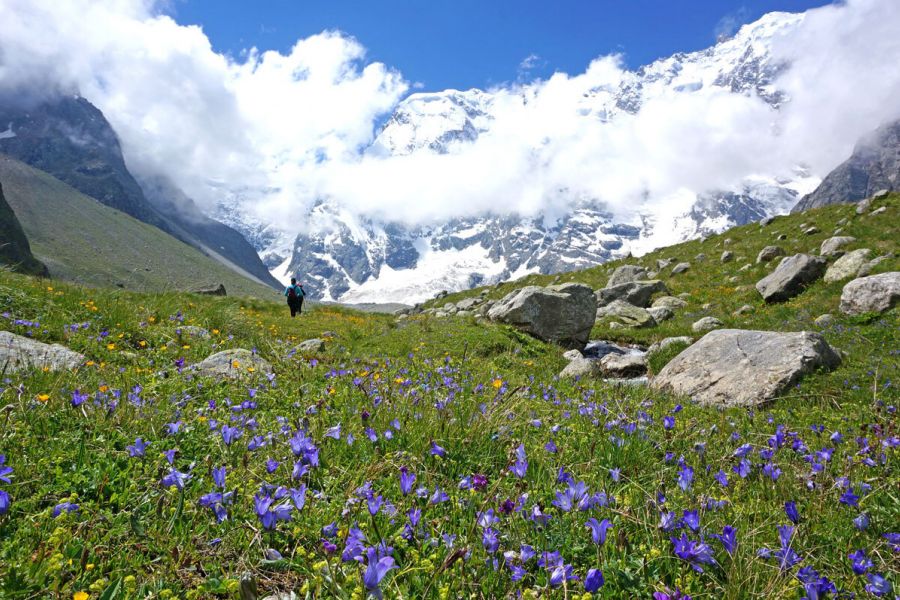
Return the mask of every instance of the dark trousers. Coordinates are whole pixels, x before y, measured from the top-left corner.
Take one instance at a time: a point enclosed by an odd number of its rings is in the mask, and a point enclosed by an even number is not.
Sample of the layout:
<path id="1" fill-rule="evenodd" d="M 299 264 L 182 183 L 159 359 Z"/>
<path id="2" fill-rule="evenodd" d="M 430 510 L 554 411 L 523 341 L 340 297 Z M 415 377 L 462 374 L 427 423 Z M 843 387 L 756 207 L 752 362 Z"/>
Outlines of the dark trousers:
<path id="1" fill-rule="evenodd" d="M 297 314 L 302 313 L 302 305 L 303 301 L 302 298 L 299 298 L 295 300 L 288 300 L 288 305 L 291 313 L 291 317 L 293 317 Z"/>

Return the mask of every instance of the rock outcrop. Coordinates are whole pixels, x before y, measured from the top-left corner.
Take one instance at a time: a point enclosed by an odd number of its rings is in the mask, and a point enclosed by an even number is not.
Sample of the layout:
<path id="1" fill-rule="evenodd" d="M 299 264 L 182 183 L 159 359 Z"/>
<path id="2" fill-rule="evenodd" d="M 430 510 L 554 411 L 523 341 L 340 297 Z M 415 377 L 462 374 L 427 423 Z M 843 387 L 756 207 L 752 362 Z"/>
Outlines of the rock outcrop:
<path id="1" fill-rule="evenodd" d="M 830 172 L 814 191 L 802 198 L 791 211 L 796 212 L 837 203 L 858 202 L 871 196 L 881 190 L 900 190 L 900 130 L 900 120 L 881 127 L 872 134 L 858 142 L 850 158 Z"/>
<path id="2" fill-rule="evenodd" d="M 796 384 L 803 376 L 820 368 L 833 369 L 841 363 L 840 355 L 818 333 L 806 332 L 789 333 L 730 329 L 720 329 L 709 333 L 670 361 L 651 382 L 653 388 L 688 396 L 703 405 L 723 407 L 736 406 L 755 406 L 771 401 L 784 390 Z"/>

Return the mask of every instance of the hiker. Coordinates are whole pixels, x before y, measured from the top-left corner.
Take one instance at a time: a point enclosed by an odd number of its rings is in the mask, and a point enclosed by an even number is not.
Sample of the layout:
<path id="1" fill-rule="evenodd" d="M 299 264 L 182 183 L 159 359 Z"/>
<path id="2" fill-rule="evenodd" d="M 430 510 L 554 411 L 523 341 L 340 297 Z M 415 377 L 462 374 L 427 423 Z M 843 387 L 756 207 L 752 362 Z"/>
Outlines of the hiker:
<path id="1" fill-rule="evenodd" d="M 284 294 L 286 296 L 288 305 L 289 306 L 292 318 L 297 314 L 302 313 L 302 305 L 305 293 L 301 284 L 297 284 L 296 278 L 291 278 L 291 284 L 285 289 Z"/>

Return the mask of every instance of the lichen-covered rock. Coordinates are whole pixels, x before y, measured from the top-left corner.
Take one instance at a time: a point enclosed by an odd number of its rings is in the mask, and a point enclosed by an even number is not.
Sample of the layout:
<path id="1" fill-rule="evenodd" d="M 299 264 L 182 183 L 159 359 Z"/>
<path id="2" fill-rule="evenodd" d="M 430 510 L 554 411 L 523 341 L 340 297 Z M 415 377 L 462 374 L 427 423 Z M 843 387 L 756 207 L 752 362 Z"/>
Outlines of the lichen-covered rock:
<path id="1" fill-rule="evenodd" d="M 642 308 L 634 306 L 621 300 L 616 300 L 608 305 L 597 309 L 596 314 L 597 318 L 611 318 L 615 319 L 622 324 L 631 327 L 648 327 L 656 325 L 655 321 L 648 311 Z"/>
<path id="2" fill-rule="evenodd" d="M 825 282 L 832 282 L 855 277 L 869 261 L 868 257 L 872 252 L 868 249 L 858 249 L 845 254 L 836 260 L 833 264 L 829 266 L 824 276 Z"/>
<path id="3" fill-rule="evenodd" d="M 794 332 L 790 333 L 728 329 L 720 329 L 709 333 L 670 361 L 651 382 L 653 388 L 688 396 L 703 405 L 724 407 L 733 406 L 755 406 L 772 400 L 784 390 L 796 384 L 803 376 L 820 368 L 833 369 L 841 363 L 840 355 L 819 334 L 810 332 Z"/>
<path id="4" fill-rule="evenodd" d="M 756 289 L 767 303 L 779 302 L 787 300 L 801 293 L 808 285 L 821 277 L 826 269 L 827 263 L 823 258 L 805 254 L 798 254 L 783 259 L 776 269 L 756 284 Z"/>
<path id="5" fill-rule="evenodd" d="M 674 311 L 675 310 L 685 307 L 687 303 L 684 299 L 672 296 L 663 296 L 654 300 L 652 304 L 652 308 L 664 307 Z"/>
<path id="6" fill-rule="evenodd" d="M 658 280 L 640 280 L 618 284 L 613 286 L 600 289 L 595 292 L 598 307 L 605 306 L 616 300 L 623 300 L 635 306 L 646 307 L 650 304 L 651 297 L 657 293 L 668 293 L 668 289 L 662 281 Z"/>
<path id="7" fill-rule="evenodd" d="M 757 256 L 756 263 L 758 264 L 768 262 L 779 256 L 784 256 L 786 253 L 781 247 L 772 245 L 771 246 L 767 246 L 762 249 Z"/>
<path id="8" fill-rule="evenodd" d="M 692 324 L 692 330 L 698 333 L 707 331 L 721 327 L 724 325 L 722 321 L 714 317 L 708 316 L 700 319 Z"/>
<path id="9" fill-rule="evenodd" d="M 647 350 L 647 355 L 649 355 L 669 347 L 669 346 L 677 344 L 684 344 L 689 345 L 693 343 L 693 338 L 686 336 L 678 336 L 674 337 L 667 337 L 649 346 Z"/>
<path id="10" fill-rule="evenodd" d="M 84 356 L 65 347 L 57 344 L 47 344 L 5 331 L 0 331 L 0 372 L 9 372 L 27 370 L 41 370 L 46 369 L 52 371 L 76 369 L 86 361 Z"/>
<path id="11" fill-rule="evenodd" d="M 607 283 L 607 288 L 630 282 L 647 279 L 647 270 L 643 267 L 635 265 L 623 265 L 616 268 L 610 277 Z"/>
<path id="12" fill-rule="evenodd" d="M 303 354 L 307 354 L 324 352 L 326 348 L 325 341 L 319 338 L 314 338 L 305 340 L 296 346 L 295 350 L 299 353 Z"/>
<path id="13" fill-rule="evenodd" d="M 272 365 L 266 360 L 246 349 L 232 349 L 216 353 L 208 357 L 193 367 L 197 375 L 214 377 L 219 376 L 230 378 L 238 378 L 251 375 L 255 373 L 267 373 L 272 372 Z"/>
<path id="14" fill-rule="evenodd" d="M 653 318 L 657 323 L 660 323 L 673 317 L 674 317 L 674 312 L 670 309 L 661 305 L 660 307 L 651 307 L 646 309 L 647 311 Z"/>
<path id="15" fill-rule="evenodd" d="M 512 292 L 491 308 L 487 315 L 493 320 L 512 325 L 542 340 L 556 343 L 569 348 L 583 348 L 587 341 L 595 320 L 596 310 L 596 299 L 591 288 L 582 284 L 567 283 L 545 288 L 530 286 Z"/>
<path id="16" fill-rule="evenodd" d="M 837 257 L 844 254 L 842 247 L 855 241 L 856 241 L 856 238 L 849 236 L 834 236 L 823 241 L 821 245 L 819 254 L 822 256 L 832 256 Z"/>
<path id="17" fill-rule="evenodd" d="M 855 279 L 846 284 L 841 292 L 840 309 L 845 314 L 855 315 L 869 312 L 882 313 L 894 307 L 900 299 L 900 272 L 889 272 Z"/>

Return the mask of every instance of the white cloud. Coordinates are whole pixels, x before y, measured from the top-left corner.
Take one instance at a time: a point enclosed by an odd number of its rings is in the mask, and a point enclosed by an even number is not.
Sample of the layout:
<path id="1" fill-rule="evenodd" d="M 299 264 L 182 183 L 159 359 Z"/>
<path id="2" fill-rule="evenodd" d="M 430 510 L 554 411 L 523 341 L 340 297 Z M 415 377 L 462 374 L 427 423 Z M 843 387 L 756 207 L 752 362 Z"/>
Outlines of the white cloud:
<path id="1" fill-rule="evenodd" d="M 4 0 L 0 5 L 0 90 L 78 90 L 105 113 L 120 135 L 129 165 L 141 173 L 164 172 L 200 203 L 211 206 L 224 197 L 238 198 L 264 219 L 290 230 L 304 227 L 306 210 L 319 198 L 331 198 L 358 214 L 428 223 L 487 210 L 528 213 L 564 211 L 574 199 L 601 199 L 625 217 L 638 208 L 676 212 L 691 201 L 686 191 L 728 187 L 755 173 L 780 174 L 803 162 L 821 176 L 847 155 L 858 137 L 888 119 L 900 117 L 900 38 L 900 3 L 890 0 L 856 0 L 811 11 L 790 36 L 773 42 L 776 54 L 794 64 L 777 84 L 791 99 L 777 112 L 757 97 L 738 95 L 708 84 L 691 94 L 669 90 L 646 103 L 637 115 L 618 114 L 612 122 L 586 117 L 586 94 L 603 95 L 629 77 L 616 57 L 598 58 L 581 75 L 558 73 L 546 80 L 492 89 L 494 124 L 479 140 L 451 154 L 374 157 L 360 152 L 372 141 L 376 124 L 391 112 L 410 87 L 400 73 L 383 64 L 366 62 L 364 45 L 343 33 L 325 32 L 298 41 L 289 53 L 251 50 L 237 59 L 216 53 L 201 28 L 180 25 L 149 0 L 66 0 Z M 677 75 L 690 87 L 691 72 Z"/>

